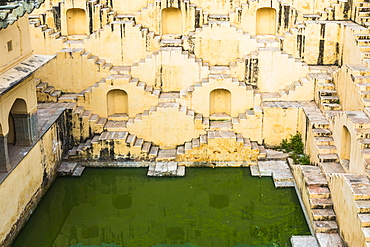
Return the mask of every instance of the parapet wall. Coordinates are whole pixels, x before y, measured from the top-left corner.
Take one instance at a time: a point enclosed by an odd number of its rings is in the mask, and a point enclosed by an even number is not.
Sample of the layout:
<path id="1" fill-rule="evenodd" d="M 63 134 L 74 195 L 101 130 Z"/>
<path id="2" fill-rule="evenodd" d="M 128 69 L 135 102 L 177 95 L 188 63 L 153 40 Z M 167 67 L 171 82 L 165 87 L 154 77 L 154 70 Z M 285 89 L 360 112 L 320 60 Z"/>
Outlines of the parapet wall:
<path id="1" fill-rule="evenodd" d="M 56 171 L 65 151 L 68 146 L 68 137 L 67 116 L 65 111 L 59 117 L 46 131 L 39 140 L 13 169 L 9 174 L 2 173 L 0 177 L 0 197 L 7 200 L 0 200 L 0 211 L 4 213 L 0 222 L 0 246 L 8 246 L 21 228 L 37 205 L 41 198 L 45 193 L 56 177 Z"/>

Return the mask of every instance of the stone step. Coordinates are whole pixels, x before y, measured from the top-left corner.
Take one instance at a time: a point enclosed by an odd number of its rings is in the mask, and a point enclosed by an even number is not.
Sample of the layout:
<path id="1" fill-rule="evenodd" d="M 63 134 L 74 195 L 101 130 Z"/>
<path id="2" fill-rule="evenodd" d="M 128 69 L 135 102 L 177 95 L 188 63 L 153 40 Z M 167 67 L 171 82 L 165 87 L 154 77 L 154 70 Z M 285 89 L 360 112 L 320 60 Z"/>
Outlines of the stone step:
<path id="1" fill-rule="evenodd" d="M 337 162 L 327 162 L 323 163 L 319 163 L 319 165 L 326 176 L 333 173 L 346 173 L 346 172 L 343 168 L 341 164 Z"/>
<path id="2" fill-rule="evenodd" d="M 341 110 L 342 108 L 340 104 L 338 103 L 322 103 L 323 110 L 328 111 Z"/>
<path id="3" fill-rule="evenodd" d="M 314 128 L 316 129 L 312 129 L 313 133 L 315 137 L 327 137 L 331 135 L 332 134 L 330 130 L 328 129 L 318 128 Z"/>
<path id="4" fill-rule="evenodd" d="M 319 137 L 314 137 L 314 138 L 316 145 L 332 145 L 334 144 L 334 140 L 333 137 L 329 136 L 331 137 L 323 136 L 325 137 L 317 136 Z"/>
<path id="5" fill-rule="evenodd" d="M 339 234 L 337 233 L 316 233 L 316 238 L 318 242 L 320 247 L 344 247 L 346 246 L 343 242 Z"/>
<path id="6" fill-rule="evenodd" d="M 161 162 L 172 161 L 176 159 L 177 154 L 177 150 L 175 149 L 160 149 L 158 153 L 157 159 L 157 162 Z"/>
<path id="7" fill-rule="evenodd" d="M 369 242 L 370 240 L 370 228 L 363 228 L 361 229 L 364 235 L 366 243 L 367 242 Z"/>
<path id="8" fill-rule="evenodd" d="M 358 214 L 359 220 L 360 218 L 361 226 L 362 227 L 370 227 L 370 214 Z"/>
<path id="9" fill-rule="evenodd" d="M 214 120 L 210 121 L 210 129 L 215 130 L 230 130 L 232 129 L 232 125 L 231 120 L 221 121 L 217 121 Z"/>
<path id="10" fill-rule="evenodd" d="M 367 214 L 370 213 L 370 201 L 366 200 L 367 201 L 355 201 L 355 204 L 357 208 L 357 213 L 363 214 Z"/>
<path id="11" fill-rule="evenodd" d="M 76 102 L 77 100 L 77 98 L 78 94 L 72 93 L 70 94 L 63 94 L 59 96 L 58 101 L 59 102 Z"/>
<path id="12" fill-rule="evenodd" d="M 318 153 L 321 154 L 329 154 L 336 153 L 337 151 L 337 149 L 335 145 L 316 145 L 317 150 L 318 148 Z"/>
<path id="13" fill-rule="evenodd" d="M 261 173 L 260 173 L 258 165 L 251 165 L 250 167 L 251 175 L 253 176 L 257 176 L 261 177 Z"/>
<path id="14" fill-rule="evenodd" d="M 336 218 L 336 216 L 333 210 L 333 209 L 328 208 L 330 209 L 311 209 L 311 213 L 312 213 L 313 220 L 318 221 L 328 221 L 335 220 Z"/>
<path id="15" fill-rule="evenodd" d="M 337 91 L 335 90 L 318 90 L 319 94 L 320 97 L 327 96 L 335 96 L 337 95 Z"/>
<path id="16" fill-rule="evenodd" d="M 62 162 L 57 170 L 57 171 L 58 176 L 71 176 L 73 172 L 78 165 L 78 163 L 76 162 Z"/>
<path id="17" fill-rule="evenodd" d="M 314 221 L 313 224 L 314 229 L 316 233 L 336 233 L 338 230 L 338 226 L 336 222 L 337 221 Z"/>
<path id="18" fill-rule="evenodd" d="M 332 198 L 311 198 L 310 200 L 309 198 L 310 204 L 312 209 L 329 209 L 333 208 L 333 203 L 331 199 Z"/>
<path id="19" fill-rule="evenodd" d="M 55 88 L 52 86 L 47 86 L 44 90 L 43 92 L 47 94 L 50 94 L 54 92 Z"/>
<path id="20" fill-rule="evenodd" d="M 328 162 L 339 162 L 339 156 L 335 153 L 331 153 L 327 154 L 318 154 L 319 162 L 323 163 Z"/>
<path id="21" fill-rule="evenodd" d="M 150 147 L 151 149 L 152 143 L 150 142 L 144 142 L 142 146 L 142 152 L 149 153 L 150 151 Z"/>
<path id="22" fill-rule="evenodd" d="M 310 185 L 312 186 L 308 186 L 307 188 L 309 195 L 310 199 L 325 199 L 330 198 L 330 192 L 328 188 L 327 187 L 323 187 L 315 185 Z"/>
<path id="23" fill-rule="evenodd" d="M 324 174 L 323 173 L 320 167 L 316 166 L 301 166 L 302 171 L 306 185 L 309 186 L 313 186 L 311 185 L 318 186 L 322 186 L 320 187 L 327 186 L 327 184 L 328 184 Z"/>
<path id="24" fill-rule="evenodd" d="M 38 92 L 42 92 L 48 87 L 48 83 L 46 82 L 41 82 L 37 84 L 36 87 L 36 91 Z"/>
<path id="25" fill-rule="evenodd" d="M 80 177 L 85 169 L 85 167 L 80 165 L 78 165 L 74 170 L 71 176 L 76 177 Z"/>

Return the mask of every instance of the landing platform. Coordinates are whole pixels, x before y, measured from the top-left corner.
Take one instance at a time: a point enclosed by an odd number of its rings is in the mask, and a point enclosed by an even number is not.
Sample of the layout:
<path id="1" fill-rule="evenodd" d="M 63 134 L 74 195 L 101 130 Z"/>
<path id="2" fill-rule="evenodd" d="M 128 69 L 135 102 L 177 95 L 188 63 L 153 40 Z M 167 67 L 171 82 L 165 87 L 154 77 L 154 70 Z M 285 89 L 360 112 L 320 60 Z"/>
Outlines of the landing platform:
<path id="1" fill-rule="evenodd" d="M 22 82 L 29 77 L 38 69 L 43 66 L 55 57 L 55 55 L 33 55 L 28 58 L 24 60 L 14 67 L 10 68 L 0 75 L 0 96 L 7 92 Z"/>

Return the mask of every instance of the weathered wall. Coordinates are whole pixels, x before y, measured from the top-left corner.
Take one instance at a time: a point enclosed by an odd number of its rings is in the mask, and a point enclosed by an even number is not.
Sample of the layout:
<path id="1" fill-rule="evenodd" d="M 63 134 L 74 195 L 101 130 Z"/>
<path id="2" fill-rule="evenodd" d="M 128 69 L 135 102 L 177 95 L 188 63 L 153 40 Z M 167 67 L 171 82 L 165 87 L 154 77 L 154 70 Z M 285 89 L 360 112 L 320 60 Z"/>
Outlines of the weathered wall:
<path id="1" fill-rule="evenodd" d="M 335 174 L 330 177 L 329 181 L 329 186 L 331 191 L 332 199 L 335 211 L 337 216 L 337 220 L 339 227 L 341 235 L 349 247 L 366 247 L 366 238 L 361 230 L 361 222 L 358 217 L 359 210 L 354 193 L 348 183 L 348 178 L 349 180 L 351 175 L 343 175 Z"/>
<path id="2" fill-rule="evenodd" d="M 11 66 L 23 59 L 31 54 L 32 51 L 28 20 L 28 16 L 26 13 L 23 17 L 19 18 L 19 20 L 5 29 L 1 30 L 0 41 L 0 52 L 1 56 L 0 63 L 0 72 L 1 72 L 7 69 Z M 8 42 L 12 42 L 11 43 L 12 50 L 8 51 Z"/>
<path id="3" fill-rule="evenodd" d="M 66 116 L 64 113 L 50 128 L 32 148 L 28 153 L 12 171 L 7 176 L 0 184 L 0 197 L 7 200 L 1 200 L 0 205 L 0 211 L 4 213 L 0 222 L 0 246 L 7 246 L 12 240 L 30 215 L 40 199 L 55 178 L 56 174 L 56 169 L 60 161 L 68 139 L 68 129 L 66 126 Z"/>
<path id="4" fill-rule="evenodd" d="M 2 127 L 2 131 L 5 136 L 8 133 L 9 129 L 8 117 L 11 109 L 16 100 L 19 99 L 23 100 L 26 104 L 26 112 L 22 110 L 21 114 L 29 113 L 30 114 L 34 114 L 36 110 L 37 106 L 37 99 L 36 95 L 35 86 L 34 75 L 33 75 L 23 81 L 18 85 L 4 95 L 0 96 L 0 124 Z"/>

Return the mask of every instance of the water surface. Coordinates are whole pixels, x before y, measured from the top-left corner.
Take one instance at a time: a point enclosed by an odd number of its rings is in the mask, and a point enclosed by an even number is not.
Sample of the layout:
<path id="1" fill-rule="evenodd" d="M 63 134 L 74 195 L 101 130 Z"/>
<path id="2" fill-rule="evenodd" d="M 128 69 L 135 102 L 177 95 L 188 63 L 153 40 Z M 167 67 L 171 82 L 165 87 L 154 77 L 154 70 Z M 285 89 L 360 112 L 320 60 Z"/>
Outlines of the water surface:
<path id="1" fill-rule="evenodd" d="M 295 192 L 293 188 L 275 189 L 271 177 L 260 178 L 250 176 L 249 168 L 187 168 L 185 178 L 160 178 L 146 177 L 147 168 L 87 168 L 81 178 L 58 178 L 52 186 L 14 243 L 12 247 L 83 247 L 87 246 L 122 247 L 214 247 L 289 246 L 289 238 L 293 235 L 308 235 L 309 231 Z"/>

